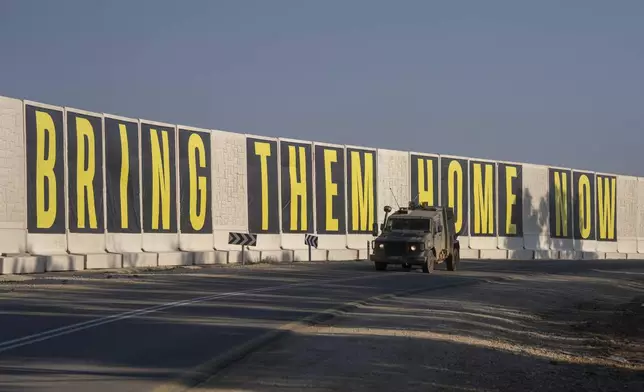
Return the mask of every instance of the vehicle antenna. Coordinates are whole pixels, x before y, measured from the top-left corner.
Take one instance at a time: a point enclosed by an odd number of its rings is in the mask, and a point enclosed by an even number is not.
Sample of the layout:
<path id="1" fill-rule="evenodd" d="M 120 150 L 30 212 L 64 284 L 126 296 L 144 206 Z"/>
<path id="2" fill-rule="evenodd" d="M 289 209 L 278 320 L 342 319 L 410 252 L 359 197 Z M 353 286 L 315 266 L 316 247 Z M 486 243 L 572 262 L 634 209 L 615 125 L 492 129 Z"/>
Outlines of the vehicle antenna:
<path id="1" fill-rule="evenodd" d="M 397 201 L 397 200 L 393 191 L 391 187 L 389 189 L 392 194 L 393 197 L 395 202 L 400 210 L 401 207 Z"/>

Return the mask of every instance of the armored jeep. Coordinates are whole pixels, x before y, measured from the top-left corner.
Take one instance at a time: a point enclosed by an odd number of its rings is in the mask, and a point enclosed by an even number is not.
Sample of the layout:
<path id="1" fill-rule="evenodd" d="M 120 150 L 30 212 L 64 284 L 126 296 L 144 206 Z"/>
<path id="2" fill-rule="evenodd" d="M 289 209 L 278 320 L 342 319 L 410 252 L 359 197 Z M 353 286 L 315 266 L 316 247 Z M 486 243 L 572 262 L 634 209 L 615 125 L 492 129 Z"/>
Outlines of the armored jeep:
<path id="1" fill-rule="evenodd" d="M 373 236 L 377 238 L 372 241 L 370 259 L 374 262 L 376 270 L 386 270 L 389 264 L 400 265 L 406 269 L 410 269 L 414 266 L 421 266 L 424 273 L 432 273 L 436 264 L 445 263 L 448 271 L 455 271 L 459 265 L 460 259 L 460 247 L 455 230 L 453 209 L 448 207 L 430 207 L 427 203 L 419 204 L 410 201 L 408 208 L 400 208 L 389 216 L 392 209 L 388 206 L 384 207 L 385 215 L 384 222 L 380 226 L 380 233 L 378 233 L 378 225 L 374 224 Z"/>

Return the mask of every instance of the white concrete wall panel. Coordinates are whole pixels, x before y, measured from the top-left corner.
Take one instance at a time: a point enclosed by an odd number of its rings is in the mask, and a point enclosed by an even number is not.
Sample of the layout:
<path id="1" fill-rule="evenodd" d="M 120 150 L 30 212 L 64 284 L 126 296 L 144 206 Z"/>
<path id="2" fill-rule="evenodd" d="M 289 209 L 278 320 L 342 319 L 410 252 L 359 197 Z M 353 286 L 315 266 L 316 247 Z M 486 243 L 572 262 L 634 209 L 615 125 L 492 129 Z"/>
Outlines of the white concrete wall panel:
<path id="1" fill-rule="evenodd" d="M 308 141 L 280 138 L 279 143 L 280 165 L 279 169 L 280 181 L 280 194 L 279 198 L 281 209 L 281 248 L 291 250 L 304 250 L 309 248 L 304 242 L 306 233 L 315 234 L 315 219 L 313 159 L 313 143 Z"/>
<path id="2" fill-rule="evenodd" d="M 377 190 L 378 200 L 377 207 L 378 226 L 384 222 L 384 207 L 389 205 L 394 211 L 398 205 L 406 207 L 411 199 L 410 192 L 410 174 L 409 170 L 410 166 L 409 153 L 403 151 L 399 151 L 383 149 L 377 149 L 377 156 L 378 167 L 377 174 Z"/>
<path id="3" fill-rule="evenodd" d="M 524 241 L 523 236 L 524 228 L 523 219 L 524 197 L 524 178 L 523 165 L 519 163 L 509 162 L 497 162 L 497 195 L 498 239 L 497 248 L 502 249 L 516 251 L 509 253 L 508 258 L 517 258 L 529 254 L 532 258 L 532 253 L 528 253 L 524 252 Z"/>
<path id="4" fill-rule="evenodd" d="M 344 146 L 340 145 L 314 142 L 313 147 L 314 173 L 314 191 L 315 227 L 318 238 L 318 249 L 324 249 L 337 253 L 347 249 L 347 244 L 346 179 L 346 163 Z"/>
<path id="5" fill-rule="evenodd" d="M 496 250 L 498 243 L 498 191 L 497 184 L 498 180 L 496 162 L 488 160 L 471 158 L 467 160 L 469 166 L 468 173 L 469 203 L 469 230 L 470 236 L 469 243 L 469 247 L 473 249 L 486 250 Z M 500 258 L 501 252 L 481 252 L 479 257 L 484 258 L 484 255 L 495 255 L 491 257 Z"/>
<path id="6" fill-rule="evenodd" d="M 26 205 L 32 207 L 27 209 L 27 252 L 36 255 L 54 255 L 67 254 L 67 200 L 65 162 L 65 131 L 64 108 L 30 101 L 24 101 L 25 129 L 26 170 L 27 194 Z"/>
<path id="7" fill-rule="evenodd" d="M 636 253 L 638 247 L 637 242 L 638 206 L 638 180 L 636 177 L 624 176 L 617 176 L 617 193 L 616 197 L 617 209 L 616 213 L 617 225 L 617 247 L 619 253 Z"/>
<path id="8" fill-rule="evenodd" d="M 26 252 L 26 223 L 27 219 L 26 204 L 25 150 L 24 119 L 23 103 L 19 100 L 0 96 L 0 141 L 2 145 L 0 152 L 0 253 L 9 254 L 18 254 Z"/>
<path id="9" fill-rule="evenodd" d="M 281 245 L 280 224 L 282 215 L 279 201 L 280 187 L 281 183 L 279 174 L 280 162 L 278 139 L 246 134 L 246 141 L 247 193 L 248 231 L 257 235 L 257 246 L 251 249 L 256 251 L 279 250 Z"/>
<path id="10" fill-rule="evenodd" d="M 604 173 L 596 173 L 596 197 L 597 201 L 596 206 L 597 244 L 597 251 L 603 253 L 618 253 L 617 228 L 618 220 L 625 218 L 619 216 L 617 204 L 617 200 L 620 190 L 616 175 Z"/>
<path id="11" fill-rule="evenodd" d="M 178 125 L 178 156 L 179 214 L 179 248 L 184 251 L 214 251 L 212 197 L 212 169 L 211 136 L 209 130 Z"/>
<path id="12" fill-rule="evenodd" d="M 107 252 L 116 253 L 134 253 L 142 251 L 142 223 L 141 176 L 141 153 L 139 119 L 103 114 L 104 122 L 104 155 L 105 197 L 106 247 Z"/>
<path id="13" fill-rule="evenodd" d="M 141 119 L 141 169 L 143 230 L 142 239 L 143 250 L 147 252 L 170 252 L 179 250 L 178 211 L 180 211 L 178 192 L 178 168 L 177 129 L 175 125 Z"/>
<path id="14" fill-rule="evenodd" d="M 549 223 L 548 186 L 548 168 L 543 166 L 524 164 L 523 169 L 524 188 L 523 193 L 523 215 L 524 237 L 524 248 L 530 250 L 547 250 L 550 248 L 548 231 Z"/>
<path id="15" fill-rule="evenodd" d="M 68 252 L 75 254 L 95 254 L 104 253 L 106 249 L 105 224 L 105 210 L 104 159 L 103 116 L 99 113 L 94 113 L 72 108 L 65 108 L 65 141 L 66 156 L 65 163 L 68 210 L 67 234 Z"/>
<path id="16" fill-rule="evenodd" d="M 247 182 L 246 149 L 246 135 L 216 130 L 212 130 L 211 134 L 212 156 L 212 201 L 214 242 L 216 250 L 239 250 L 240 246 L 228 244 L 229 232 L 248 232 Z"/>
<path id="17" fill-rule="evenodd" d="M 637 238 L 638 248 L 637 252 L 644 254 L 644 178 L 638 178 L 638 209 Z"/>
<path id="18" fill-rule="evenodd" d="M 353 250 L 364 250 L 369 249 L 372 240 L 373 224 L 378 222 L 380 211 L 377 210 L 378 202 L 378 154 L 376 149 L 364 147 L 346 145 L 345 149 L 346 169 L 346 187 L 347 247 Z"/>

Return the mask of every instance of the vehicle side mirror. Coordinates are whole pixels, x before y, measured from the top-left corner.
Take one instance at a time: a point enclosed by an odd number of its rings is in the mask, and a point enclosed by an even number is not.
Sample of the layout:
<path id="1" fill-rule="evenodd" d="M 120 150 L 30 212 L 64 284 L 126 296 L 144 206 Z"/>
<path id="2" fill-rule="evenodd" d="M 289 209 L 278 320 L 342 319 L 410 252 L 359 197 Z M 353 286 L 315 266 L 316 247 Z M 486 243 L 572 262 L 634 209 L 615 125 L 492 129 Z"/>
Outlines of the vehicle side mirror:
<path id="1" fill-rule="evenodd" d="M 375 223 L 373 225 L 373 230 L 372 234 L 375 238 L 376 237 L 379 235 L 378 225 L 379 224 Z M 381 231 L 383 226 L 381 223 Z"/>

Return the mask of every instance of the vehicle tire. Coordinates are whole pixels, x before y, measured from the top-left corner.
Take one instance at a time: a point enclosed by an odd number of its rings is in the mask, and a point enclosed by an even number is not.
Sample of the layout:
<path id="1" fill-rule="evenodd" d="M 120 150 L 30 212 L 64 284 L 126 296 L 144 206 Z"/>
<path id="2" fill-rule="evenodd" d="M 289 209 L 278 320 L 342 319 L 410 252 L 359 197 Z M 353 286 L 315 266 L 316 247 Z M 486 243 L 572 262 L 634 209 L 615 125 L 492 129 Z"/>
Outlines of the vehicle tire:
<path id="1" fill-rule="evenodd" d="M 460 249 L 457 248 L 453 249 L 452 253 L 446 260 L 446 265 L 448 270 L 450 271 L 454 271 L 459 267 L 460 259 Z"/>
<path id="2" fill-rule="evenodd" d="M 382 262 L 374 262 L 375 266 L 375 269 L 378 271 L 383 271 L 387 269 L 387 264 Z"/>
<path id="3" fill-rule="evenodd" d="M 407 263 L 403 263 L 402 265 L 402 269 L 406 271 L 410 271 L 412 267 L 411 264 Z"/>
<path id="4" fill-rule="evenodd" d="M 435 258 L 431 257 L 427 257 L 426 262 L 423 264 L 422 269 L 424 273 L 430 273 L 430 274 L 434 271 L 435 263 Z"/>

